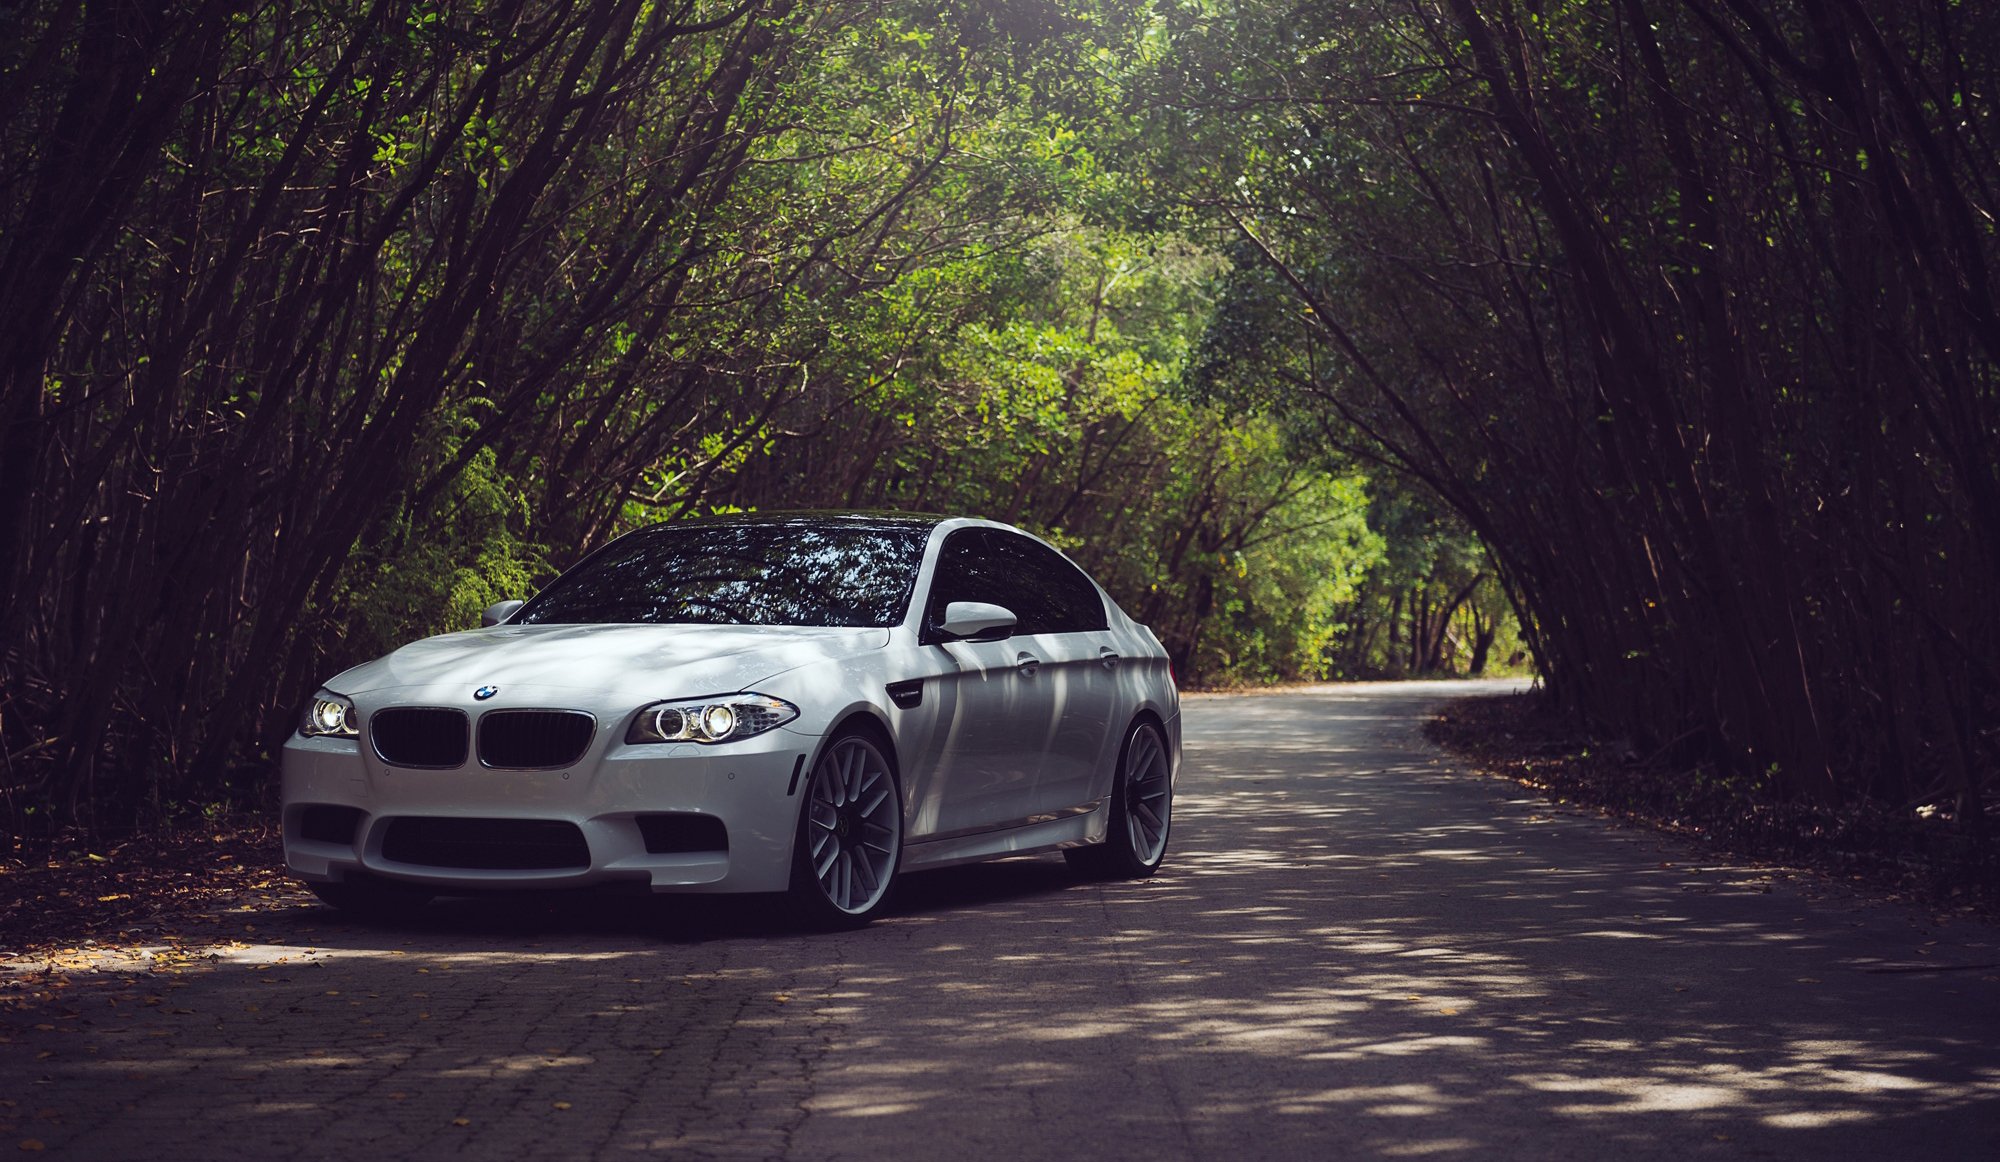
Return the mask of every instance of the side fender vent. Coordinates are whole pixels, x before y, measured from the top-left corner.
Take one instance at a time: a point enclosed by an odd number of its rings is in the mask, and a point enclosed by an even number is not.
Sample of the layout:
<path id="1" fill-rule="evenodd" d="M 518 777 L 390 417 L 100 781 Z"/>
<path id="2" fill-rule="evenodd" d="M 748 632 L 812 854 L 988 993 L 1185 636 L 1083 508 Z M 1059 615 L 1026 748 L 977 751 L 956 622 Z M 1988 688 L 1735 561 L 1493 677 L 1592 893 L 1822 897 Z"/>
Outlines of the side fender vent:
<path id="1" fill-rule="evenodd" d="M 889 683 L 886 687 L 886 691 L 892 702 L 900 709 L 913 709 L 921 704 L 923 692 L 923 679 L 911 679 Z"/>

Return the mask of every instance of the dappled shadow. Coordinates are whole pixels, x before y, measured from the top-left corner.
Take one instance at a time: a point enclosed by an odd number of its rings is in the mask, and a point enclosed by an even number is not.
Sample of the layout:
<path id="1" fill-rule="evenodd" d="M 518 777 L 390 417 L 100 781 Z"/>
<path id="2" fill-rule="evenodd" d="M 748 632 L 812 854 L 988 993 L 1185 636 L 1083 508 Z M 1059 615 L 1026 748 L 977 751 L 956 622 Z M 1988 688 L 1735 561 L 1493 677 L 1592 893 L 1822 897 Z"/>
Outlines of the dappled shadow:
<path id="1" fill-rule="evenodd" d="M 2000 1120 L 2000 985 L 1994 934 L 1837 896 L 1816 899 L 1758 869 L 1712 864 L 1682 844 L 1553 809 L 1507 784 L 1454 774 L 1418 742 L 1412 709 L 1437 691 L 1377 686 L 1190 703 L 1175 850 L 1155 880 L 1081 885 L 1051 856 L 910 876 L 894 915 L 861 933 L 796 934 L 762 900 L 480 899 L 444 901 L 407 926 L 358 926 L 312 905 L 261 914 L 260 937 L 191 969 L 106 968 L 12 1017 L 0 1090 L 22 1093 L 17 1134 L 108 1156 L 147 1136 L 191 1153 L 224 1141 L 252 1154 L 605 1154 L 654 1149 L 745 1157 L 962 1153 L 1126 1157 L 1624 1155 L 1883 1156 L 1990 1154 Z M 200 1126 L 174 1120 L 187 1107 L 212 1113 Z"/>

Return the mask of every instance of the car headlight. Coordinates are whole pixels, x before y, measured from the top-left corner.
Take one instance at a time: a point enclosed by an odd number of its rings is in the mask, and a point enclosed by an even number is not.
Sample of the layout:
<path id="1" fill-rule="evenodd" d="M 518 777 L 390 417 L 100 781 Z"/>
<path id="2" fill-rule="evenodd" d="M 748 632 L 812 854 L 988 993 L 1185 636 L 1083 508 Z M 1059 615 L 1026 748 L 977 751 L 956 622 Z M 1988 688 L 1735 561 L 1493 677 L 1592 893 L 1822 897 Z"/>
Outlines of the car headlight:
<path id="1" fill-rule="evenodd" d="M 305 712 L 299 731 L 304 737 L 330 737 L 352 739 L 358 738 L 358 717 L 352 701 L 337 694 L 322 691 L 315 695 Z"/>
<path id="2" fill-rule="evenodd" d="M 752 737 L 798 718 L 798 708 L 785 701 L 753 692 L 696 699 L 665 701 L 642 707 L 628 729 L 625 741 L 631 744 L 686 741 L 707 744 L 727 742 Z"/>

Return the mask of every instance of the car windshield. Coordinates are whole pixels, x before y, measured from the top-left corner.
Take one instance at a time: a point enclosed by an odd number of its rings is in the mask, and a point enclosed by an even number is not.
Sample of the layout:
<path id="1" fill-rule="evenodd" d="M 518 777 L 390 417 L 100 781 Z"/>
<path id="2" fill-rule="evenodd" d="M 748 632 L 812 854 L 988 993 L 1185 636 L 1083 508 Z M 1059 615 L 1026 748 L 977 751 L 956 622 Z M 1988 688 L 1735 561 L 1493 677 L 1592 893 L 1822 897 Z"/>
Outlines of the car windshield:
<path id="1" fill-rule="evenodd" d="M 657 525 L 619 539 L 566 572 L 525 606 L 511 624 L 656 623 L 886 627 L 903 621 L 930 528 L 915 522 L 818 519 L 692 522 Z"/>

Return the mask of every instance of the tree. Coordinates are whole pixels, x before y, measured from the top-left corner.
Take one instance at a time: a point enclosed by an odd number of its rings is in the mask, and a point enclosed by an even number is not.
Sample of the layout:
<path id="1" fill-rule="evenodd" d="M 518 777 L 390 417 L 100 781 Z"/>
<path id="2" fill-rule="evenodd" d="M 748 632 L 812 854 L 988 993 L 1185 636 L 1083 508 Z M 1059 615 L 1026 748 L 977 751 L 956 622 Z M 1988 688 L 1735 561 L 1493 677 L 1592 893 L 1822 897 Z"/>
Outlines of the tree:
<path id="1" fill-rule="evenodd" d="M 1213 382 L 1226 397 L 1271 408 L 1305 436 L 1394 466 L 1450 504 L 1491 550 L 1556 699 L 1598 727 L 1797 798 L 1833 803 L 1867 797 L 1898 806 L 1956 799 L 1963 824 L 1980 826 L 1980 770 L 1991 765 L 1996 613 L 1977 597 L 1994 580 L 2000 544 L 1989 514 L 2000 424 L 1987 292 L 1993 263 L 1991 120 L 1986 77 L 2000 20 L 1979 7 L 1626 0 L 1613 4 L 1355 2 L 1293 18 L 1260 8 L 1176 15 L 1176 49 L 1154 84 L 1186 149 L 1168 176 L 1243 239 L 1232 287 L 1211 334 Z"/>

